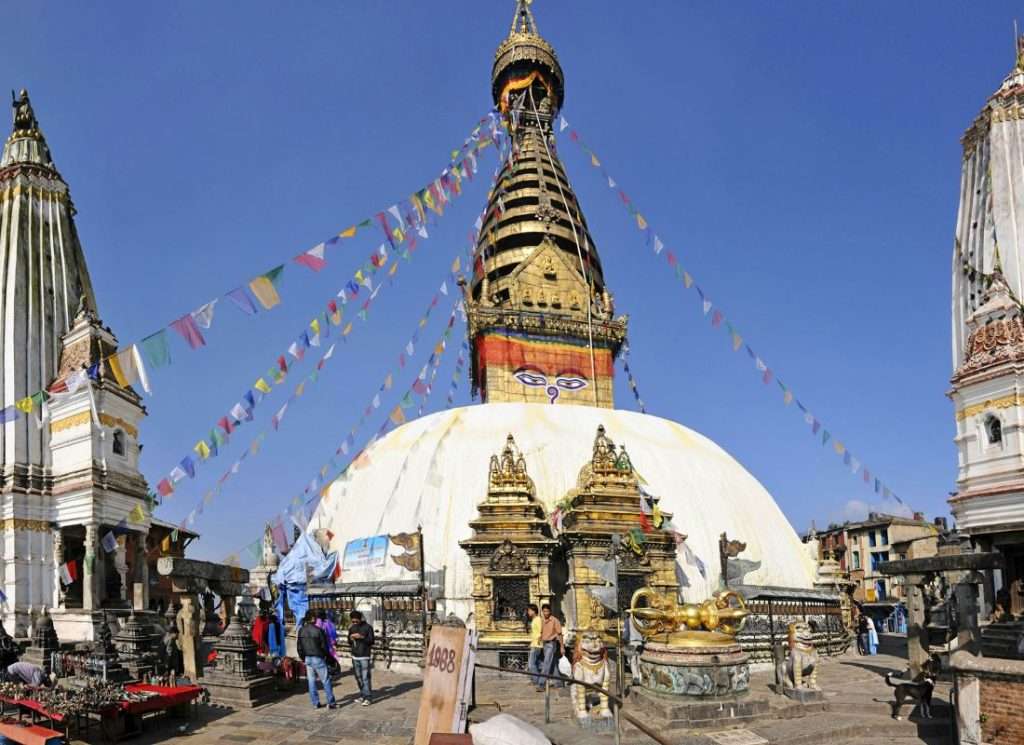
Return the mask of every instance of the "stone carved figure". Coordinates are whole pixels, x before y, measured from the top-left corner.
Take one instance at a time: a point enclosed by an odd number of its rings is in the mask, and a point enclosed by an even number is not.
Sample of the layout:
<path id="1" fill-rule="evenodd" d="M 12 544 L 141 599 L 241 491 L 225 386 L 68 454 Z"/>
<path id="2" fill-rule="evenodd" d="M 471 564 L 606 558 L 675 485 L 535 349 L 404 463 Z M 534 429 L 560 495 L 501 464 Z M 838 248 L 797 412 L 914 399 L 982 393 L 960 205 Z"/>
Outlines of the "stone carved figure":
<path id="1" fill-rule="evenodd" d="M 199 619 L 194 599 L 186 596 L 182 598 L 182 606 L 176 617 L 176 627 L 178 635 L 178 644 L 182 652 L 184 675 L 194 682 L 202 674 L 202 665 L 199 652 L 200 638 L 199 634 L 200 630 Z"/>
<path id="2" fill-rule="evenodd" d="M 611 674 L 607 650 L 598 631 L 591 628 L 582 631 L 576 641 L 572 671 L 573 678 L 607 689 L 611 681 Z M 573 684 L 571 688 L 571 696 L 577 721 L 585 727 L 592 726 L 596 720 L 609 720 L 613 715 L 609 709 L 607 695 L 588 691 L 583 685 Z"/>
<path id="3" fill-rule="evenodd" d="M 776 676 L 784 689 L 796 689 L 805 688 L 816 691 L 820 690 L 816 681 L 816 669 L 819 657 L 813 643 L 813 638 L 810 625 L 804 621 L 796 621 L 788 626 L 788 655 L 777 663 Z"/>

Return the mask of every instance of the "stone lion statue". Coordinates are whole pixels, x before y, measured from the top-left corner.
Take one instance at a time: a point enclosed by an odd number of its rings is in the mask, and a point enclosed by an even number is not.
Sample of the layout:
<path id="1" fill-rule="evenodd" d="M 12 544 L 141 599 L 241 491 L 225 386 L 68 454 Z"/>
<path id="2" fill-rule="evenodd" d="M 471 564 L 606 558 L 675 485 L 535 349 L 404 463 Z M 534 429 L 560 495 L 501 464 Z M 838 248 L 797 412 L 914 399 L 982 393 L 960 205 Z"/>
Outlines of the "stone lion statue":
<path id="1" fill-rule="evenodd" d="M 820 689 L 816 682 L 816 669 L 819 657 L 814 645 L 811 627 L 804 621 L 797 621 L 788 626 L 788 654 L 776 660 L 776 672 L 777 682 L 785 689 L 796 689 L 805 688 L 816 691 Z"/>
<path id="2" fill-rule="evenodd" d="M 607 650 L 598 631 L 592 629 L 582 630 L 577 638 L 574 653 L 572 672 L 573 678 L 607 689 L 611 682 L 611 673 Z M 583 685 L 573 684 L 570 693 L 577 720 L 583 726 L 588 727 L 602 720 L 610 720 L 613 716 L 609 709 L 607 696 L 587 689 Z"/>

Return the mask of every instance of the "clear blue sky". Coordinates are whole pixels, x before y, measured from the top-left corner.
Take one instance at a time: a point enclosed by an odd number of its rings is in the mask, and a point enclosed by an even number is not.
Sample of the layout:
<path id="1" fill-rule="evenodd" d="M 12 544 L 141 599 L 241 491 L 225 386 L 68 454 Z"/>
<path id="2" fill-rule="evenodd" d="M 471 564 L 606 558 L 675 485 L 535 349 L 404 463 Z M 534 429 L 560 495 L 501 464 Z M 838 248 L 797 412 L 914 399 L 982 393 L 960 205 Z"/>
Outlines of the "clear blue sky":
<path id="1" fill-rule="evenodd" d="M 539 28 L 558 50 L 567 78 L 565 113 L 669 246 L 760 355 L 853 452 L 916 509 L 945 514 L 945 496 L 955 485 L 954 421 L 946 393 L 951 369 L 949 304 L 951 249 L 960 170 L 959 136 L 1013 63 L 1012 19 L 1021 6 L 1009 3 L 818 3 L 535 2 Z M 489 76 L 494 48 L 507 31 L 513 3 L 505 2 L 277 3 L 125 3 L 18 3 L 7 8 L 0 64 L 6 88 L 28 87 L 57 164 L 71 186 L 102 317 L 124 342 L 136 339 L 356 221 L 390 205 L 434 177 L 490 103 Z M 624 211 L 577 148 L 563 135 L 560 150 L 588 217 L 619 309 L 630 314 L 632 365 L 650 412 L 680 421 L 718 441 L 771 490 L 798 530 L 856 514 L 875 496 L 811 438 L 805 423 L 701 315 L 698 303 L 649 252 Z M 199 520 L 198 556 L 218 558 L 258 537 L 264 519 L 285 507 L 335 449 L 390 368 L 484 201 L 485 184 L 476 182 L 381 298 L 323 375 Z M 246 390 L 345 281 L 379 240 L 375 231 L 335 252 L 319 276 L 290 263 L 282 283 L 283 305 L 252 320 L 221 304 L 206 348 L 193 353 L 176 343 L 173 369 L 157 372 L 142 435 L 144 472 L 154 485 Z M 178 521 L 266 423 L 292 384 L 277 389 L 227 451 L 157 513 Z M 455 353 L 442 366 L 433 404 L 442 404 Z M 438 309 L 423 339 L 435 339 L 445 315 Z M 619 380 L 618 403 L 632 408 L 630 390 Z M 456 401 L 468 401 L 464 381 Z"/>

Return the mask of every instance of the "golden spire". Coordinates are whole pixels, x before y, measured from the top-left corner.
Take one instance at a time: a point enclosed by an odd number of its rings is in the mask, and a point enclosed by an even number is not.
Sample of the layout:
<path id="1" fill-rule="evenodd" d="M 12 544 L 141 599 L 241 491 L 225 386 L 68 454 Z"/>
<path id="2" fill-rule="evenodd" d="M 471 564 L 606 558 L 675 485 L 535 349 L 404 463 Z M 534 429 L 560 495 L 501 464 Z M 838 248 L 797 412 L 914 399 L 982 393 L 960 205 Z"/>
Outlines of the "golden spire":
<path id="1" fill-rule="evenodd" d="M 531 10 L 532 0 L 516 0 L 516 8 L 509 35 L 511 37 L 517 34 L 525 34 L 539 36 L 537 29 L 536 23 Z"/>

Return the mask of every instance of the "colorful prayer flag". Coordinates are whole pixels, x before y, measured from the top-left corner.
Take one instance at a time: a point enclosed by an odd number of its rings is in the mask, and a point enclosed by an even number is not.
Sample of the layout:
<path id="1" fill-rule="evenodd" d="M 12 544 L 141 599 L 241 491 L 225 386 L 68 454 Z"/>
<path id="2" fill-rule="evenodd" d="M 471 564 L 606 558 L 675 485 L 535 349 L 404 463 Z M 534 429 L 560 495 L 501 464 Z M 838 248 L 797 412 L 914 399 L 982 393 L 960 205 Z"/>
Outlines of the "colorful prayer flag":
<path id="1" fill-rule="evenodd" d="M 315 272 L 319 272 L 327 264 L 324 258 L 325 244 L 322 243 L 309 250 L 296 256 L 293 260 L 298 263 L 309 268 Z"/>
<path id="2" fill-rule="evenodd" d="M 249 288 L 266 310 L 270 310 L 281 302 L 276 289 L 276 285 L 284 269 L 284 265 L 280 265 L 268 272 L 255 278 L 249 282 Z"/>
<path id="3" fill-rule="evenodd" d="M 141 340 L 139 344 L 147 362 L 151 367 L 156 368 L 163 367 L 171 363 L 170 347 L 167 338 L 165 328 Z M 144 370 L 139 369 L 140 377 Z"/>
<path id="4" fill-rule="evenodd" d="M 243 287 L 239 287 L 232 291 L 227 293 L 227 297 L 233 301 L 238 308 L 248 315 L 253 315 L 257 313 L 257 308 Z"/>
<path id="5" fill-rule="evenodd" d="M 192 349 L 205 346 L 205 340 L 195 320 L 190 313 L 172 322 L 171 326 L 182 336 Z"/>
<path id="6" fill-rule="evenodd" d="M 192 316 L 201 328 L 208 329 L 211 327 L 214 314 L 214 309 L 217 299 L 214 299 L 192 312 Z"/>

